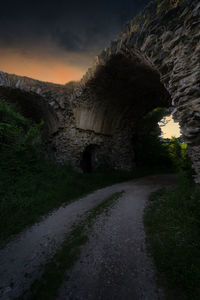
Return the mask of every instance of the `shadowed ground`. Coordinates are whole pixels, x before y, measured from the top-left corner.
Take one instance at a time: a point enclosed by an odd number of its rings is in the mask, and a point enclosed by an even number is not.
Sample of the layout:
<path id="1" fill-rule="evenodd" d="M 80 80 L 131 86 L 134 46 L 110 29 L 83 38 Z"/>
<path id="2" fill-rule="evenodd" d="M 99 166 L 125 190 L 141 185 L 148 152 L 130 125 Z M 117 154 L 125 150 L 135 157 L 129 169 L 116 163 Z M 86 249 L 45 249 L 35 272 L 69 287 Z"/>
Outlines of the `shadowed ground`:
<path id="1" fill-rule="evenodd" d="M 115 186 L 124 190 L 124 193 L 112 210 L 107 214 L 103 214 L 97 219 L 87 244 L 83 249 L 80 259 L 75 265 L 73 269 L 65 274 L 71 278 L 63 284 L 60 290 L 59 300 L 70 299 L 89 300 L 87 299 L 121 300 L 125 299 L 129 300 L 153 300 L 164 299 L 163 291 L 157 287 L 155 280 L 155 271 L 150 257 L 146 254 L 145 235 L 143 223 L 143 213 L 146 202 L 150 193 L 161 186 L 172 184 L 175 182 L 175 177 L 171 175 L 160 175 L 158 176 L 152 176 Z"/>
<path id="2" fill-rule="evenodd" d="M 95 237 L 91 236 L 89 243 L 83 249 L 83 253 L 81 258 L 70 272 L 71 277 L 71 281 L 64 283 L 60 290 L 60 295 L 61 299 L 69 299 L 69 295 L 83 299 L 133 299 L 131 295 L 135 295 L 135 299 L 158 299 L 156 298 L 146 298 L 145 289 L 148 295 L 152 293 L 156 290 L 154 279 L 154 274 L 151 261 L 146 255 L 145 244 L 145 236 L 143 226 L 143 210 L 147 199 L 150 193 L 155 190 L 164 185 L 174 183 L 174 175 L 155 175 L 149 177 L 115 185 L 99 190 L 65 207 L 62 207 L 41 222 L 33 226 L 20 234 L 3 249 L 0 250 L 0 263 L 1 267 L 0 274 L 0 289 L 1 299 L 13 299 L 26 291 L 35 280 L 40 278 L 45 264 L 56 252 L 66 236 L 70 233 L 72 227 L 80 218 L 86 212 L 97 206 L 101 202 L 114 193 L 124 190 L 125 192 L 111 212 L 110 217 L 103 216 L 98 219 L 94 228 Z M 77 288 L 74 291 L 73 287 L 75 280 Z M 144 296 L 141 294 L 144 289 Z"/>

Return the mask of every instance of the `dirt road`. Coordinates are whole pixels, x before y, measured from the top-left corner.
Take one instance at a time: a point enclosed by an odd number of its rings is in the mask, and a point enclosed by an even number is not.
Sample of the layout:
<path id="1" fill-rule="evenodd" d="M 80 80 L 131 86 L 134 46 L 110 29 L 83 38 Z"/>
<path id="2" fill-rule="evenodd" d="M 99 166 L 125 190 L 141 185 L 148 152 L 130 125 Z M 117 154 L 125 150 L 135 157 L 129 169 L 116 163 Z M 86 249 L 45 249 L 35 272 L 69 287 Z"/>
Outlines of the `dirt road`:
<path id="1" fill-rule="evenodd" d="M 88 243 L 83 248 L 80 260 L 76 262 L 72 270 L 70 270 L 70 280 L 64 282 L 60 289 L 60 293 L 59 299 L 114 299 L 153 300 L 162 299 L 162 292 L 156 286 L 154 278 L 154 269 L 152 265 L 151 259 L 147 256 L 145 244 L 145 235 L 143 225 L 143 213 L 147 198 L 151 192 L 165 185 L 173 184 L 175 180 L 174 176 L 170 175 L 155 175 L 123 183 L 117 184 L 97 191 L 65 207 L 62 207 L 34 226 L 18 235 L 4 248 L 0 250 L 0 296 L 1 300 L 14 299 L 19 296 L 28 289 L 33 281 L 40 278 L 45 264 L 56 252 L 67 234 L 69 234 L 73 225 L 80 219 L 83 214 L 99 204 L 106 198 L 116 192 L 124 190 L 125 192 L 111 211 L 110 217 L 104 214 L 98 218 Z"/>

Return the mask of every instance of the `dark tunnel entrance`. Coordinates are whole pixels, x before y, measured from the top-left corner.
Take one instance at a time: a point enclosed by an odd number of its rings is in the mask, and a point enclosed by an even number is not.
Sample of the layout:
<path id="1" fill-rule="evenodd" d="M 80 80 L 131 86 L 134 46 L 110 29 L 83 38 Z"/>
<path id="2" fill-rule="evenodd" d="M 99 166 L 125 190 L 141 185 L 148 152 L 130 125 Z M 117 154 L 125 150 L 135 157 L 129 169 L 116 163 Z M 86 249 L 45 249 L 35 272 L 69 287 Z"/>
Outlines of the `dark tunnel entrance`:
<path id="1" fill-rule="evenodd" d="M 81 161 L 80 166 L 84 173 L 90 173 L 95 170 L 98 166 L 98 161 L 97 156 L 98 146 L 93 144 L 88 146 L 83 150 L 82 157 Z"/>

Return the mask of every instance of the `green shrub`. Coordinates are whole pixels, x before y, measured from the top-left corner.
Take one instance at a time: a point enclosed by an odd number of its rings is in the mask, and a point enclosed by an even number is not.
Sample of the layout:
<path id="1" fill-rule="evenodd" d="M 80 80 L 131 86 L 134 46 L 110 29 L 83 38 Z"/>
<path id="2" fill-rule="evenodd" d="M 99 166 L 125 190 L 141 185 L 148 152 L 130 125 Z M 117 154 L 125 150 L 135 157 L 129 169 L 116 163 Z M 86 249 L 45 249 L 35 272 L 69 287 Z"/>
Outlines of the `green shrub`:
<path id="1" fill-rule="evenodd" d="M 135 153 L 136 165 L 139 167 L 147 167 L 152 168 L 156 166 L 162 166 L 171 171 L 179 172 L 182 170 L 188 172 L 188 176 L 192 177 L 193 173 L 192 169 L 192 165 L 187 153 L 187 146 L 185 143 L 181 142 L 179 138 L 172 137 L 171 139 L 163 139 L 161 136 L 161 130 L 159 126 L 159 123 L 163 118 L 166 114 L 165 108 L 157 108 L 150 112 L 142 119 L 138 125 L 136 132 L 133 137 L 133 145 Z"/>
<path id="2" fill-rule="evenodd" d="M 0 101 L 0 164 L 0 168 L 1 172 L 7 172 L 10 170 L 18 172 L 20 168 L 22 172 L 28 163 L 32 163 L 36 161 L 41 154 L 42 141 L 41 136 L 41 132 L 43 124 L 34 124 L 29 121 L 23 117 L 20 113 L 16 112 L 16 107 L 7 103 L 3 101 Z"/>

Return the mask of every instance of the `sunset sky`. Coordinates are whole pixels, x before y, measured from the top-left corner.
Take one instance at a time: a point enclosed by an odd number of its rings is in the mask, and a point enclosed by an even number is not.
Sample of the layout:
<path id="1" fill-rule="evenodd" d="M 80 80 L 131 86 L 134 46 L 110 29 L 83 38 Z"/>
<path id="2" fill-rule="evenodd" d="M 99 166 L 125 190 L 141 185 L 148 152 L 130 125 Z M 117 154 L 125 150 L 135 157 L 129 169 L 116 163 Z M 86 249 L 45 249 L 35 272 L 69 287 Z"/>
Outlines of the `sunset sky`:
<path id="1" fill-rule="evenodd" d="M 115 38 L 127 21 L 133 17 L 150 1 L 148 0 L 104 0 L 100 1 L 88 0 L 69 1 L 65 0 L 36 0 L 32 1 L 16 0 L 9 0 L 1 2 L 0 19 L 0 70 L 10 73 L 32 77 L 37 79 L 59 83 L 65 83 L 72 80 L 79 80 L 91 64 L 95 56 Z"/>
<path id="2" fill-rule="evenodd" d="M 171 138 L 172 136 L 175 137 L 179 137 L 181 135 L 180 132 L 180 128 L 178 123 L 173 121 L 172 116 L 169 116 L 164 119 L 167 120 L 167 125 L 165 125 L 165 126 L 161 128 L 162 132 L 162 137 L 165 138 Z"/>

